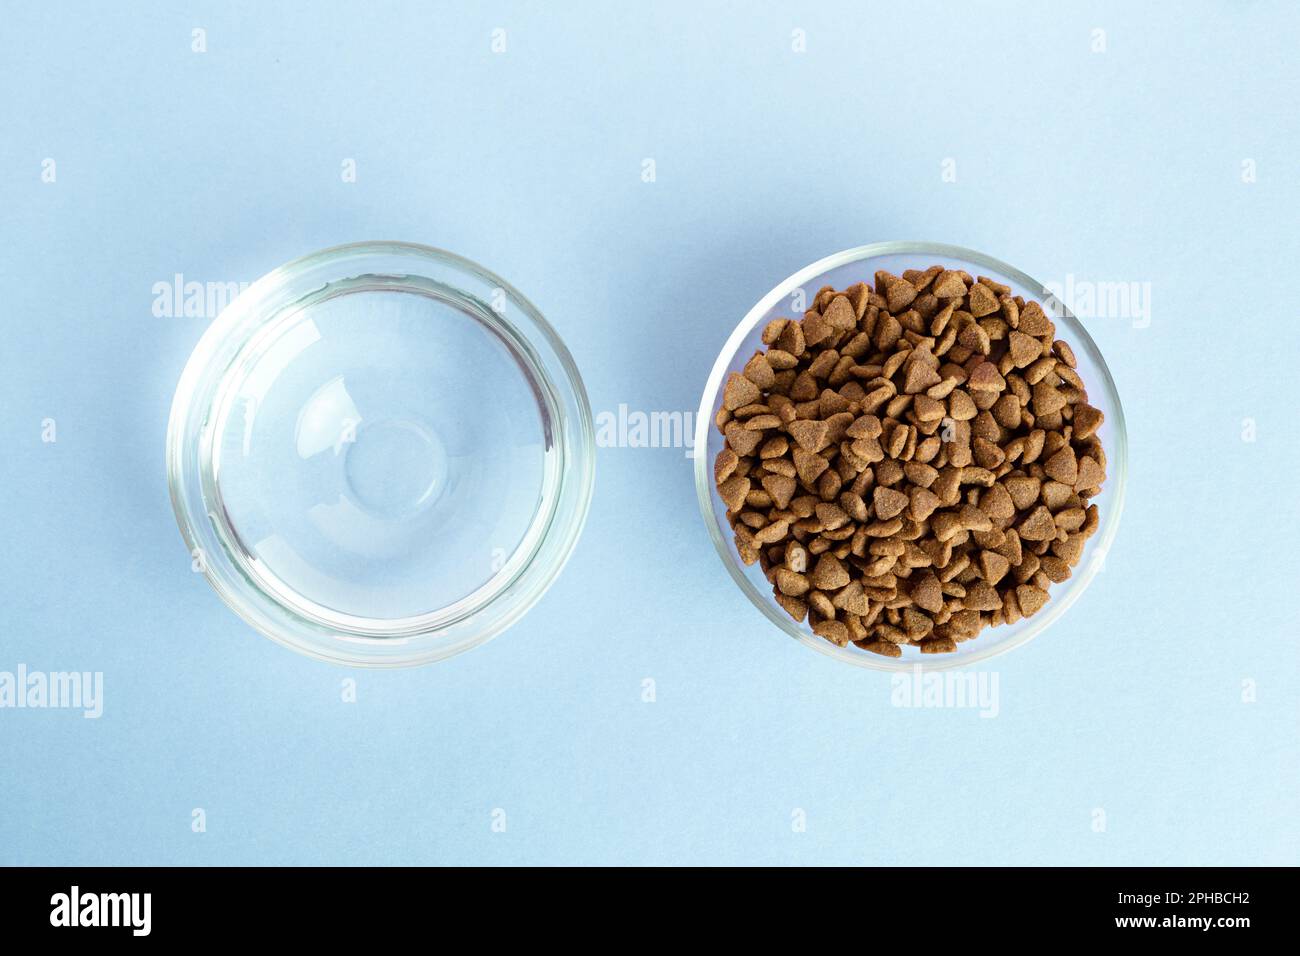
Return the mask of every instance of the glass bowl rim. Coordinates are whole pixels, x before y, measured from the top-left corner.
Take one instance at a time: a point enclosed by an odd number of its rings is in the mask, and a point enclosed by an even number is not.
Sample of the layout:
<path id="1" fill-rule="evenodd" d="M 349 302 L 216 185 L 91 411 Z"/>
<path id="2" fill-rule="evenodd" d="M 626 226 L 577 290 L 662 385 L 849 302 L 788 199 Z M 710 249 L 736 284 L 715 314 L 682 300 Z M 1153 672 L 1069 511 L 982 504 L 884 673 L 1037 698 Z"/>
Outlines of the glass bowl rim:
<path id="1" fill-rule="evenodd" d="M 400 275 L 420 276 L 419 264 L 435 265 L 452 277 L 461 276 L 502 292 L 514 309 L 493 309 L 493 319 L 531 350 L 541 346 L 534 367 L 558 401 L 551 436 L 561 454 L 555 504 L 538 546 L 505 587 L 467 615 L 426 628 L 383 637 L 334 630 L 305 618 L 242 571 L 223 581 L 212 562 L 235 564 L 230 555 L 216 554 L 199 569 L 224 603 L 261 634 L 312 658 L 349 666 L 382 667 L 411 666 L 448 658 L 483 643 L 510 627 L 544 595 L 569 559 L 585 525 L 594 489 L 595 437 L 590 404 L 581 375 L 568 348 L 537 307 L 515 287 L 484 266 L 448 250 L 408 241 L 380 240 L 345 243 L 312 252 L 270 270 L 239 293 L 205 329 L 187 360 L 174 394 L 167 427 L 166 470 L 169 494 L 180 532 L 192 555 L 201 547 L 197 525 L 205 518 L 194 505 L 205 503 L 201 490 L 187 487 L 195 479 L 186 473 L 198 468 L 200 481 L 205 477 L 196 450 L 195 417 L 201 421 L 215 397 L 210 383 L 203 383 L 221 348 L 233 345 L 236 354 L 256 331 L 284 309 L 257 310 L 311 270 L 382 257 L 411 260 L 413 269 Z M 495 605 L 495 617 L 476 630 L 471 624 Z M 442 639 L 452 631 L 464 632 L 446 644 Z"/>
<path id="2" fill-rule="evenodd" d="M 1102 566 L 1095 556 L 1108 554 L 1116 535 L 1124 503 L 1128 461 L 1126 424 L 1120 397 L 1105 359 L 1087 330 L 1069 308 L 1036 279 L 997 258 L 962 246 L 923 240 L 892 240 L 861 245 L 829 255 L 793 273 L 761 298 L 735 327 L 723 346 L 710 372 L 696 417 L 694 473 L 698 504 L 707 530 L 717 552 L 733 580 L 756 607 L 783 632 L 808 647 L 840 661 L 873 670 L 892 672 L 947 670 L 980 663 L 1023 646 L 1058 620 L 1080 598 Z M 1094 558 L 1079 568 L 1069 589 L 1018 633 L 967 653 L 894 659 L 854 649 L 840 648 L 806 630 L 782 611 L 742 572 L 733 546 L 718 527 L 712 499 L 715 492 L 708 452 L 709 430 L 714 427 L 715 403 L 732 360 L 744 340 L 782 298 L 816 277 L 844 265 L 890 255 L 937 255 L 977 265 L 1038 293 L 1053 304 L 1052 319 L 1068 328 L 1070 346 L 1087 354 L 1099 373 L 1098 387 L 1105 392 L 1115 414 L 1106 420 L 1112 434 L 1106 449 L 1109 497 L 1095 539 L 1088 544 Z"/>

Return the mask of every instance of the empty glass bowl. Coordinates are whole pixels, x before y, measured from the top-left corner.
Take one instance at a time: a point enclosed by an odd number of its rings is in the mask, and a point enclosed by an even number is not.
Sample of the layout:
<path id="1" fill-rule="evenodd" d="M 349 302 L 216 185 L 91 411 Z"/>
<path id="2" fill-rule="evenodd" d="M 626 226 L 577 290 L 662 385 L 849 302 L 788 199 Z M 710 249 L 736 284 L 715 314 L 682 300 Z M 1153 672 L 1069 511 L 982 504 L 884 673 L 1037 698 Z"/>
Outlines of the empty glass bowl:
<path id="1" fill-rule="evenodd" d="M 845 662 L 878 670 L 943 669 L 984 660 L 1026 643 L 1061 617 L 1099 571 L 1116 533 L 1124 497 L 1127 463 L 1126 431 L 1120 400 L 1106 363 L 1082 324 L 1038 282 L 999 260 L 967 249 L 937 243 L 900 241 L 872 244 L 838 253 L 808 266 L 778 285 L 751 309 L 729 337 L 710 374 L 697 416 L 695 475 L 698 500 L 712 540 L 730 574 L 750 600 L 780 629 L 809 647 Z M 861 280 L 872 284 L 877 269 L 900 275 L 907 269 L 924 269 L 934 264 L 987 276 L 1012 287 L 1013 293 L 1038 301 L 1053 316 L 1060 337 L 1072 346 L 1091 404 L 1101 410 L 1106 418 L 1098 433 L 1107 455 L 1107 478 L 1097 498 L 1100 523 L 1069 580 L 1052 586 L 1050 602 L 1039 612 L 1014 624 L 987 628 L 974 639 L 958 644 L 955 653 L 922 656 L 915 647 L 904 647 L 901 658 L 887 658 L 851 645 L 841 648 L 812 633 L 808 624 L 794 621 L 775 601 L 771 586 L 757 564 L 746 567 L 736 552 L 733 535 L 712 477 L 714 460 L 725 443 L 714 422 L 728 374 L 740 371 L 755 351 L 762 349 L 761 332 L 771 319 L 783 316 L 799 318 L 823 285 L 844 289 Z"/>
<path id="2" fill-rule="evenodd" d="M 552 583 L 577 541 L 588 508 L 593 484 L 594 444 L 590 410 L 579 374 L 568 351 L 533 305 L 505 281 L 466 259 L 422 245 L 377 241 L 343 246 L 313 254 L 270 272 L 237 298 L 204 334 L 183 372 L 174 400 L 167 439 L 168 480 L 174 509 L 194 562 L 227 604 L 266 636 L 313 657 L 356 665 L 409 665 L 441 659 L 477 645 L 516 621 Z"/>

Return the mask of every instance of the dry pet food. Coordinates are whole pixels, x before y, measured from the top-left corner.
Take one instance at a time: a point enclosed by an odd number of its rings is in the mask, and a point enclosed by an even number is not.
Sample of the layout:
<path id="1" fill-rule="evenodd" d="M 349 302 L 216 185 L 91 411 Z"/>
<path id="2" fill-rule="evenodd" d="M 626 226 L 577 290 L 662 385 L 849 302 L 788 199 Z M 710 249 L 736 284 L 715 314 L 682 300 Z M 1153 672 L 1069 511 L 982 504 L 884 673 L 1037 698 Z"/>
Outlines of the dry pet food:
<path id="1" fill-rule="evenodd" d="M 845 290 L 821 289 L 802 319 L 775 318 L 761 334 L 765 347 L 726 382 L 716 424 L 727 440 L 715 463 L 715 477 L 743 562 L 760 565 L 783 609 L 828 641 L 898 658 L 903 645 L 916 645 L 922 653 L 949 653 L 990 625 L 1010 623 L 1038 612 L 1049 601 L 1051 586 L 1069 578 L 1099 520 L 1095 497 L 1105 480 L 1106 458 L 1097 433 L 1104 415 L 1090 404 L 1070 345 L 1055 338 L 1055 326 L 1039 303 L 1013 295 L 1007 285 L 934 266 L 898 276 L 885 272 Z"/>

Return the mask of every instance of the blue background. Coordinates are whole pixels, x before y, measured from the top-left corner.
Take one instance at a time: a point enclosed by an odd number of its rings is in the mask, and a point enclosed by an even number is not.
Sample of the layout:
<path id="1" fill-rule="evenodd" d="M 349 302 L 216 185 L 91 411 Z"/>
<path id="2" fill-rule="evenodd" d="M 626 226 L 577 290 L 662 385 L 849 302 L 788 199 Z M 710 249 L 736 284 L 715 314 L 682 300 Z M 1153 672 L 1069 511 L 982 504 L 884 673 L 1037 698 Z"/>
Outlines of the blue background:
<path id="1" fill-rule="evenodd" d="M 0 37 L 0 399 L 0 669 L 103 670 L 106 712 L 97 722 L 62 710 L 0 710 L 0 863 L 1297 863 L 1298 630 L 1295 382 L 1298 167 L 1296 6 L 1287 3 L 699 4 L 212 4 L 8 4 Z M 1038 278 L 1151 282 L 1151 324 L 1106 317 L 1088 323 L 1116 378 L 1128 417 L 1132 459 L 1126 512 L 1106 569 L 1064 619 L 1032 644 L 999 659 L 1000 715 L 891 707 L 889 676 L 840 665 L 777 634 L 729 581 L 697 514 L 689 459 L 678 449 L 601 448 L 589 525 L 561 579 L 520 625 L 449 663 L 400 672 L 352 672 L 299 657 L 250 631 L 192 571 L 170 510 L 163 472 L 164 425 L 177 376 L 208 320 L 152 314 L 155 281 L 247 281 L 309 250 L 365 238 L 402 238 L 448 248 L 481 262 L 522 288 L 565 338 L 583 372 L 594 410 L 694 410 L 719 347 L 753 302 L 799 267 L 842 248 L 895 237 L 951 241 L 996 255 Z M 206 28 L 207 53 L 191 51 L 193 28 Z M 44 418 L 57 421 L 57 443 L 40 441 Z M 192 809 L 205 809 L 207 832 L 191 831 Z M 341 701 L 346 677 L 357 679 L 357 702 Z M 57 181 L 41 182 L 44 159 L 57 160 Z"/>

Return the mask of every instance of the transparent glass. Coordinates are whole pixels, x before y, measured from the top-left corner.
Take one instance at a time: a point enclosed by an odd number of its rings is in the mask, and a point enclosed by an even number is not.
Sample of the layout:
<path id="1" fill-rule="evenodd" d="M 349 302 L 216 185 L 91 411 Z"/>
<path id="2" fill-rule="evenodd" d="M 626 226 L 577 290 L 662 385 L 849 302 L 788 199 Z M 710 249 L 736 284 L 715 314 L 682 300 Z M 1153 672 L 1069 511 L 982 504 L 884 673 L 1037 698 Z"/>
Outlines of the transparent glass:
<path id="1" fill-rule="evenodd" d="M 989 659 L 1028 642 L 1058 620 L 1082 594 L 1101 567 L 1117 531 L 1124 498 L 1127 467 L 1127 441 L 1122 407 L 1111 374 L 1100 352 L 1082 324 L 1038 282 L 1013 267 L 987 255 L 959 247 L 931 242 L 897 241 L 872 244 L 840 252 L 804 268 L 778 285 L 753 307 L 728 338 L 710 374 L 697 416 L 695 478 L 698 500 L 709 534 L 730 575 L 759 610 L 777 627 L 806 646 L 847 663 L 878 670 L 946 669 Z M 801 317 L 802 309 L 794 309 L 791 296 L 802 289 L 809 303 L 823 285 L 843 289 L 859 281 L 873 282 L 877 269 L 900 275 L 907 269 L 924 269 L 934 264 L 987 276 L 1012 287 L 1013 293 L 1039 301 L 1055 320 L 1059 337 L 1072 345 L 1091 404 L 1101 410 L 1106 418 L 1098 433 L 1107 457 L 1107 479 L 1096 499 L 1100 523 L 1069 580 L 1051 587 L 1051 601 L 1038 613 L 1013 624 L 990 627 L 949 654 L 921 655 L 915 647 L 903 647 L 903 657 L 887 658 L 850 645 L 843 649 L 813 634 L 808 624 L 796 622 L 775 602 L 770 584 L 757 565 L 746 566 L 737 555 L 725 508 L 712 481 L 713 463 L 725 440 L 713 424 L 728 374 L 740 371 L 755 351 L 763 348 L 760 334 L 770 319 L 782 316 Z"/>
<path id="2" fill-rule="evenodd" d="M 273 271 L 240 295 L 203 336 L 181 377 L 168 426 L 168 482 L 178 522 L 196 563 L 224 600 L 259 631 L 310 656 L 348 664 L 403 665 L 441 659 L 480 643 L 514 622 L 549 586 L 576 543 L 590 500 L 595 465 L 590 407 L 572 357 L 534 306 L 502 279 L 460 257 L 421 245 L 385 242 L 348 245 L 310 255 Z"/>

